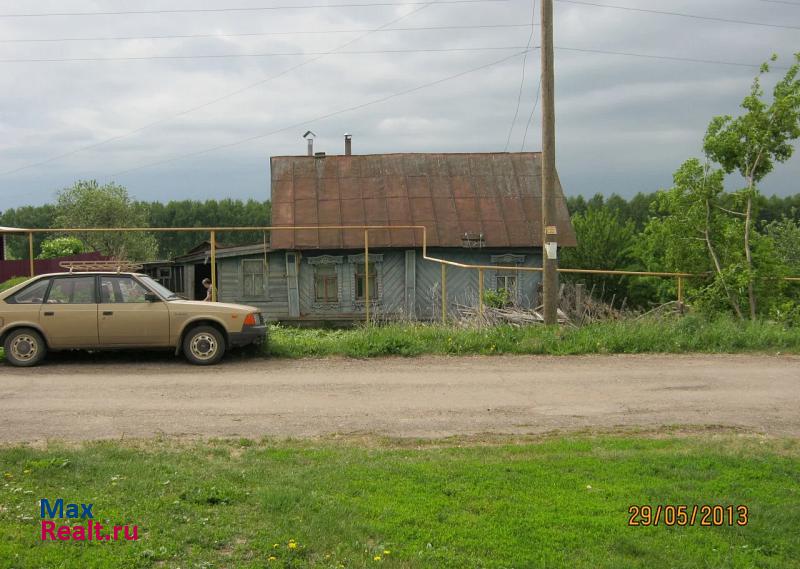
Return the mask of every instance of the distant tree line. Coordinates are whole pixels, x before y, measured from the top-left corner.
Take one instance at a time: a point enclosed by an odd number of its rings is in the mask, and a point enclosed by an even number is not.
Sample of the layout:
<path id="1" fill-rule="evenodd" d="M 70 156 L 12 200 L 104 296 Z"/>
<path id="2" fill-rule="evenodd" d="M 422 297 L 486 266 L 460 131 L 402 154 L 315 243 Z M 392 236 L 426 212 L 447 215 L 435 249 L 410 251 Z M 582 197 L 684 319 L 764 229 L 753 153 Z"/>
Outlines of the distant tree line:
<path id="1" fill-rule="evenodd" d="M 268 201 L 223 199 L 202 201 L 190 200 L 171 201 L 166 203 L 134 201 L 130 199 L 125 188 L 112 184 L 101 186 L 93 181 L 82 181 L 58 193 L 56 204 L 11 208 L 0 212 L 0 226 L 25 228 L 92 227 L 233 227 L 270 225 L 272 204 Z M 168 259 L 184 253 L 209 238 L 208 231 L 182 233 L 170 232 L 126 233 L 122 232 L 83 233 L 77 235 L 77 240 L 64 241 L 65 236 L 50 234 L 34 234 L 35 256 L 45 258 L 86 250 L 97 250 L 112 257 L 140 260 Z M 217 235 L 218 242 L 223 245 L 235 245 L 259 242 L 264 239 L 263 232 L 230 232 Z M 28 253 L 27 238 L 9 237 L 8 255 L 13 258 L 26 258 Z"/>

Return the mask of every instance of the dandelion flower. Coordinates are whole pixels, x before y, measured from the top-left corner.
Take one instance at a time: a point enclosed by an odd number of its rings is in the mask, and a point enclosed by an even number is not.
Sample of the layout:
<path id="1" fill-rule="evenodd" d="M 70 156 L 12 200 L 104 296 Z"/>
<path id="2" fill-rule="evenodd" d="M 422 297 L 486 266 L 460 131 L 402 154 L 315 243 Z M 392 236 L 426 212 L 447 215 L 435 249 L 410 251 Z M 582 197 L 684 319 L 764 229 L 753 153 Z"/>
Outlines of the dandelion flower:
<path id="1" fill-rule="evenodd" d="M 289 549 L 296 549 L 297 547 L 297 543 L 293 541 L 290 541 L 288 544 Z"/>
<path id="2" fill-rule="evenodd" d="M 379 555 L 377 555 L 373 557 L 374 562 L 375 561 L 379 561 L 381 560 L 381 556 Z"/>
<path id="3" fill-rule="evenodd" d="M 388 555 L 392 552 L 389 550 L 384 550 L 383 553 L 384 555 Z"/>
<path id="4" fill-rule="evenodd" d="M 271 562 L 276 560 L 277 558 L 274 556 L 270 556 L 267 560 Z"/>

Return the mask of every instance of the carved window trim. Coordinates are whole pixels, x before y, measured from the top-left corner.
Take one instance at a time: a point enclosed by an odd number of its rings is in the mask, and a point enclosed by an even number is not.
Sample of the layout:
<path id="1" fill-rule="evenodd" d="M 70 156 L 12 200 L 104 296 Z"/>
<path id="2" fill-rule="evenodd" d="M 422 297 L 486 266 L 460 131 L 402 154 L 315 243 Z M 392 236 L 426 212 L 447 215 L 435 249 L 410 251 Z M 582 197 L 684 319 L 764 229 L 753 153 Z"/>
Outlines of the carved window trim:
<path id="1" fill-rule="evenodd" d="M 342 304 L 342 288 L 343 274 L 342 265 L 344 261 L 344 256 L 324 255 L 320 255 L 313 257 L 306 257 L 306 261 L 312 268 L 312 294 L 313 296 L 312 309 L 323 311 L 334 311 L 339 310 Z M 337 297 L 336 301 L 319 301 L 316 297 L 316 272 L 313 267 L 326 265 L 333 265 L 335 269 L 337 281 Z"/>
<path id="2" fill-rule="evenodd" d="M 520 267 L 524 265 L 526 256 L 510 253 L 492 255 L 490 258 L 493 265 L 500 265 L 493 272 L 491 276 L 493 283 L 493 289 L 499 292 L 498 279 L 513 276 L 514 283 L 513 292 L 509 298 L 515 303 L 519 302 L 520 298 L 520 271 L 503 270 L 500 266 L 511 266 Z M 513 273 L 513 275 L 505 275 L 502 273 Z"/>

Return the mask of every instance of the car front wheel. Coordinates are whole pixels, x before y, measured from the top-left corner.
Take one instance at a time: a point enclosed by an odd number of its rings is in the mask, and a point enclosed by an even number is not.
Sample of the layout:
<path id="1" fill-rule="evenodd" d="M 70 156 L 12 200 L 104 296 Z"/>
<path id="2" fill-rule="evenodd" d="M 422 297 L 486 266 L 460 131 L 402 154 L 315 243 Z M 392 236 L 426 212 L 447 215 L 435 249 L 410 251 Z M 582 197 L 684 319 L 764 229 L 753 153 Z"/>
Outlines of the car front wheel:
<path id="1" fill-rule="evenodd" d="M 212 365 L 218 363 L 224 355 L 226 348 L 225 338 L 216 328 L 209 326 L 200 326 L 190 330 L 185 336 L 183 342 L 183 351 L 185 356 L 190 363 L 197 365 Z"/>
<path id="2" fill-rule="evenodd" d="M 47 347 L 45 342 L 41 335 L 36 331 L 32 329 L 20 329 L 10 332 L 4 341 L 4 348 L 6 360 L 12 365 L 19 367 L 31 367 L 39 364 L 45 358 L 47 351 Z"/>

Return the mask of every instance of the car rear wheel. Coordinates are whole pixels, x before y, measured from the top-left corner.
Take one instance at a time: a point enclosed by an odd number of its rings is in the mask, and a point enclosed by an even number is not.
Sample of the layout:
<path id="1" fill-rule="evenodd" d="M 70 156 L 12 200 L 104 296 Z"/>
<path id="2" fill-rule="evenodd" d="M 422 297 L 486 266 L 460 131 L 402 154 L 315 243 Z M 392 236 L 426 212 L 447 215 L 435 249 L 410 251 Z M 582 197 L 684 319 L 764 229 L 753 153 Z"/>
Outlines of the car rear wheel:
<path id="1" fill-rule="evenodd" d="M 218 363 L 222 358 L 226 350 L 226 345 L 224 336 L 215 328 L 210 326 L 200 326 L 190 330 L 184 337 L 183 346 L 183 351 L 185 356 L 190 363 L 197 365 L 212 365 Z"/>
<path id="2" fill-rule="evenodd" d="M 12 365 L 19 367 L 31 367 L 39 364 L 45 358 L 47 351 L 47 347 L 41 335 L 35 330 L 26 328 L 12 331 L 6 338 L 4 344 L 4 348 L 6 360 Z"/>

